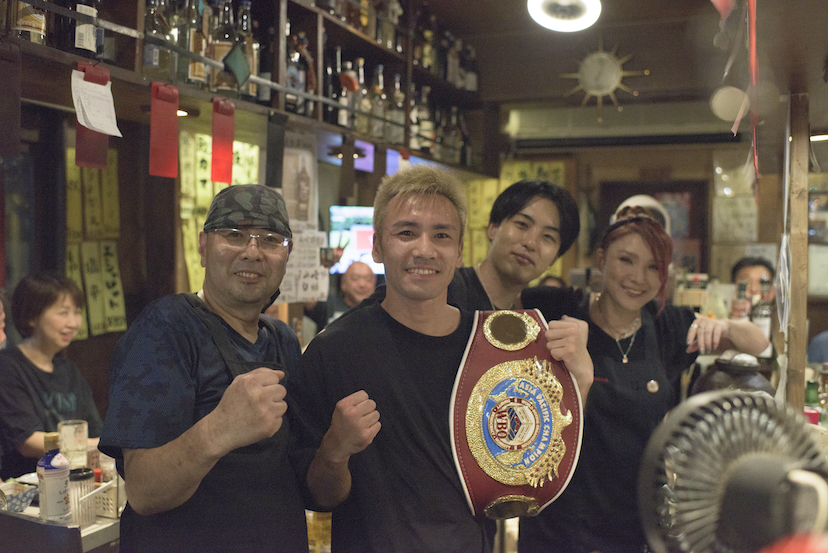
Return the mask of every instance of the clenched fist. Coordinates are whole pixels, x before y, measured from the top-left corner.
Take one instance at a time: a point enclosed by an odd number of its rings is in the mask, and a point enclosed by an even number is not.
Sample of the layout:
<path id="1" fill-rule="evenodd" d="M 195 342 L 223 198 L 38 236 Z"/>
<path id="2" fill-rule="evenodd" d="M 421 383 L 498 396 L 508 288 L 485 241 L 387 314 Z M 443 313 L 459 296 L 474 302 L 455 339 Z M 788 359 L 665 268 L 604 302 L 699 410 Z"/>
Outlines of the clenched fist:
<path id="1" fill-rule="evenodd" d="M 261 367 L 236 377 L 227 389 L 215 410 L 211 414 L 211 433 L 214 440 L 222 445 L 226 452 L 251 444 L 272 436 L 280 429 L 287 406 L 285 399 L 286 389 L 280 382 L 286 375 L 281 371 Z"/>

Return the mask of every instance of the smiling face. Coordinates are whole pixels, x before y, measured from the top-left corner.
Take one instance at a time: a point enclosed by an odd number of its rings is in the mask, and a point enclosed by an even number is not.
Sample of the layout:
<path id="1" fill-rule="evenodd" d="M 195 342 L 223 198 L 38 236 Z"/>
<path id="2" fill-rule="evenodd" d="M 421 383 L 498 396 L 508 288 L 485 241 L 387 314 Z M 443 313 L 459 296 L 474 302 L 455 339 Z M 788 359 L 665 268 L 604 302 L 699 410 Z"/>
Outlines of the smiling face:
<path id="1" fill-rule="evenodd" d="M 560 216 L 557 206 L 547 198 L 536 197 L 514 215 L 503 220 L 499 225 L 491 224 L 488 229 L 488 236 L 491 242 L 487 257 L 492 263 L 498 273 L 507 280 L 525 285 L 539 276 L 555 261 L 560 250 Z"/>
<path id="2" fill-rule="evenodd" d="M 661 283 L 657 262 L 650 249 L 640 234 L 634 232 L 625 235 L 611 243 L 606 250 L 600 248 L 597 253 L 598 267 L 603 275 L 604 285 L 601 301 L 614 304 L 617 308 L 628 311 L 638 311 L 657 296 Z"/>
<path id="3" fill-rule="evenodd" d="M 214 232 L 201 232 L 199 239 L 199 251 L 202 265 L 205 269 L 204 289 L 211 299 L 220 303 L 228 309 L 246 309 L 255 307 L 260 310 L 279 287 L 286 271 L 286 265 L 292 245 L 288 248 L 280 247 L 273 251 L 261 251 L 258 246 L 258 239 L 251 238 L 244 247 L 232 247 L 224 238 Z M 269 230 L 245 228 L 253 234 Z"/>
<path id="4" fill-rule="evenodd" d="M 423 301 L 442 298 L 444 304 L 448 286 L 453 277 L 455 269 L 462 265 L 461 223 L 456 208 L 445 196 L 433 194 L 408 194 L 394 197 L 389 203 L 383 222 L 383 230 L 379 237 L 375 236 L 372 255 L 374 260 L 385 265 L 387 292 L 387 298 L 396 300 Z"/>
<path id="5" fill-rule="evenodd" d="M 63 293 L 56 302 L 44 310 L 38 318 L 31 323 L 33 339 L 38 348 L 53 355 L 67 347 L 79 331 L 82 320 L 81 307 L 76 304 L 70 295 Z"/>

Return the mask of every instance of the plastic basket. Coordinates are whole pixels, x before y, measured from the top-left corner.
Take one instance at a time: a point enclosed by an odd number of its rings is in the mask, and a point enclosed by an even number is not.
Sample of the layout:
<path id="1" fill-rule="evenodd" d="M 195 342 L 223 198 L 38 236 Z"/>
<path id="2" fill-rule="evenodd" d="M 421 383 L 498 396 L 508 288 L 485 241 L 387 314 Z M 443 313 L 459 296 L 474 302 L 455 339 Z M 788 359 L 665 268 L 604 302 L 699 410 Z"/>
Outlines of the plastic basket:
<path id="1" fill-rule="evenodd" d="M 119 518 L 126 504 L 126 497 L 124 481 L 119 475 L 116 481 L 103 491 L 95 494 L 95 501 L 96 515 L 111 518 Z"/>
<path id="2" fill-rule="evenodd" d="M 24 511 L 31 503 L 38 490 L 39 487 L 18 482 L 10 482 L 0 485 L 0 490 L 5 494 L 7 503 L 6 508 L 7 511 L 18 512 Z"/>

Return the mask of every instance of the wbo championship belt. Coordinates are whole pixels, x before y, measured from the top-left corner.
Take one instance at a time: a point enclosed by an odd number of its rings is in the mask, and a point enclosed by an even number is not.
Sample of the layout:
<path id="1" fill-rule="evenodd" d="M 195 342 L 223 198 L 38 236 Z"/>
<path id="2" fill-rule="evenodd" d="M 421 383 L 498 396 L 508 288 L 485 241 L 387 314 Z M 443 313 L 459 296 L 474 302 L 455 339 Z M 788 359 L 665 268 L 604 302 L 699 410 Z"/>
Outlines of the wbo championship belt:
<path id="1" fill-rule="evenodd" d="M 547 348 L 544 334 L 548 325 L 539 310 L 476 311 L 474 326 L 453 388 L 450 411 L 453 455 L 467 501 L 474 516 L 484 515 L 495 519 L 536 515 L 559 496 L 569 483 L 580 452 L 583 422 L 581 397 L 576 383 L 562 362 L 554 360 Z"/>

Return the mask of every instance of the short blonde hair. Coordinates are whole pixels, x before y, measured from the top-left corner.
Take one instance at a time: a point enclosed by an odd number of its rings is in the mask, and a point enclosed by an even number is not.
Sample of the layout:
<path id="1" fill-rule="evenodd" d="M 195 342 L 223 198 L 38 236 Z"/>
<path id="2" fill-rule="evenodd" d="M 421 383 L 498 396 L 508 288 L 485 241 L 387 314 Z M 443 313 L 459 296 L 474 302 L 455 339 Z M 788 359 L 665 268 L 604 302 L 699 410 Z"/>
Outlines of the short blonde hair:
<path id="1" fill-rule="evenodd" d="M 455 208 L 460 220 L 460 242 L 462 243 L 468 216 L 468 206 L 461 182 L 457 177 L 447 171 L 424 165 L 418 165 L 400 171 L 395 174 L 384 177 L 375 196 L 373 221 L 374 231 L 378 238 L 381 238 L 383 223 L 391 200 L 397 196 L 414 194 L 431 195 L 439 195 L 448 199 Z"/>

